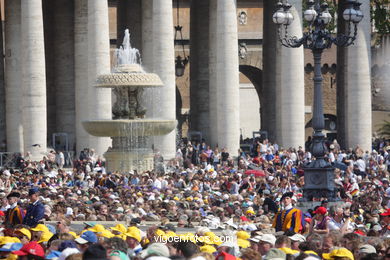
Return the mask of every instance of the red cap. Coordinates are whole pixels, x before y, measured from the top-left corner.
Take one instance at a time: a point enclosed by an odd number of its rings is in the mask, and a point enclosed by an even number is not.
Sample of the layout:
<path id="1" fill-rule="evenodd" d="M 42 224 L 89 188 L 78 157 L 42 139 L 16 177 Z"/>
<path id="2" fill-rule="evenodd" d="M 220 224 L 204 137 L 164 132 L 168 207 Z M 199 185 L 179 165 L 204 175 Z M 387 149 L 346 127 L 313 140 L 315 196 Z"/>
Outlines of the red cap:
<path id="1" fill-rule="evenodd" d="M 220 259 L 221 256 L 224 260 L 236 260 L 236 257 L 225 252 L 222 252 L 218 255 L 217 255 L 216 259 Z"/>
<path id="2" fill-rule="evenodd" d="M 305 220 L 304 218 L 305 222 L 311 223 L 311 218 L 305 218 Z"/>
<path id="3" fill-rule="evenodd" d="M 367 236 L 366 235 L 362 230 L 358 230 L 353 233 L 363 236 Z"/>
<path id="4" fill-rule="evenodd" d="M 243 221 L 249 221 L 249 220 L 246 216 L 242 216 L 239 218 Z"/>
<path id="5" fill-rule="evenodd" d="M 389 207 L 386 211 L 380 214 L 382 216 L 390 216 L 390 209 Z"/>
<path id="6" fill-rule="evenodd" d="M 24 245 L 20 250 L 15 251 L 11 252 L 16 255 L 22 256 L 29 255 L 33 255 L 41 257 L 44 257 L 45 253 L 41 245 L 36 242 L 35 240 Z"/>
<path id="7" fill-rule="evenodd" d="M 0 216 L 5 216 L 5 213 L 2 211 L 0 211 Z"/>
<path id="8" fill-rule="evenodd" d="M 327 213 L 327 209 L 324 207 L 319 207 L 312 213 L 317 214 L 325 215 Z"/>

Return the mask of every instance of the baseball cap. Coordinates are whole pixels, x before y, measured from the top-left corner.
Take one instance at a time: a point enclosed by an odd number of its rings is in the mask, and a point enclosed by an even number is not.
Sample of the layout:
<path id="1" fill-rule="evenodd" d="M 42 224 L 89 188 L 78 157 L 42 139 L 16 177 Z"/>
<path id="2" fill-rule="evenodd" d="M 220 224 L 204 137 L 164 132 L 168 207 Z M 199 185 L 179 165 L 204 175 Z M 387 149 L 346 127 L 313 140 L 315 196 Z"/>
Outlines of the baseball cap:
<path id="1" fill-rule="evenodd" d="M 390 209 L 389 207 L 386 211 L 380 214 L 382 216 L 390 216 Z"/>
<path id="2" fill-rule="evenodd" d="M 31 238 L 31 233 L 28 229 L 24 228 L 19 228 L 21 229 L 16 230 L 16 232 L 19 232 L 25 236 L 30 240 Z"/>
<path id="3" fill-rule="evenodd" d="M 286 258 L 286 252 L 285 254 L 282 250 L 275 248 L 271 248 L 266 255 L 264 259 L 267 260 L 285 260 Z"/>
<path id="4" fill-rule="evenodd" d="M 353 260 L 354 260 L 354 256 L 353 256 L 352 252 L 345 248 L 338 248 L 333 250 L 329 253 L 326 253 L 322 254 L 323 259 L 334 259 L 334 257 L 342 257 L 347 258 Z"/>
<path id="5" fill-rule="evenodd" d="M 141 251 L 140 255 L 142 258 L 146 258 L 149 255 L 161 256 L 165 257 L 169 257 L 169 250 L 167 246 L 165 244 L 161 243 L 154 243 L 150 245 L 145 249 L 146 250 Z"/>
<path id="6" fill-rule="evenodd" d="M 297 242 L 305 242 L 306 240 L 306 239 L 303 235 L 299 234 L 294 234 L 294 235 L 289 237 L 292 241 Z"/>
<path id="7" fill-rule="evenodd" d="M 365 253 L 367 254 L 376 253 L 376 251 L 375 247 L 371 246 L 373 245 L 366 244 L 364 244 L 360 246 L 359 249 L 359 253 Z"/>
<path id="8" fill-rule="evenodd" d="M 19 256 L 32 255 L 38 256 L 40 257 L 44 257 L 45 254 L 43 249 L 42 246 L 35 241 L 33 241 L 24 245 L 21 249 L 16 251 L 12 251 L 12 253 Z"/>
<path id="9" fill-rule="evenodd" d="M 36 187 L 32 187 L 34 188 L 29 189 L 28 196 L 30 196 L 39 192 L 39 189 Z"/>
<path id="10" fill-rule="evenodd" d="M 0 249 L 0 252 L 10 252 L 18 250 L 22 248 L 23 246 L 23 244 L 21 243 L 6 243 L 8 244 L 4 244 Z"/>
<path id="11" fill-rule="evenodd" d="M 97 243 L 98 241 L 98 239 L 95 233 L 91 231 L 85 231 L 80 237 L 75 239 L 76 242 L 80 244 L 93 243 Z"/>
<path id="12" fill-rule="evenodd" d="M 256 243 L 258 243 L 260 241 L 261 237 L 261 235 L 257 235 L 253 237 L 248 240 L 255 242 Z"/>
<path id="13" fill-rule="evenodd" d="M 262 236 L 261 234 L 259 241 L 268 243 L 274 246 L 276 241 L 276 237 L 274 235 L 270 234 L 263 234 Z"/>
<path id="14" fill-rule="evenodd" d="M 49 232 L 49 231 L 48 227 L 42 224 L 38 224 L 38 225 L 35 226 L 37 227 L 31 228 L 31 231 L 42 232 Z"/>
<path id="15" fill-rule="evenodd" d="M 325 215 L 327 213 L 327 209 L 324 207 L 319 207 L 314 211 L 313 212 L 314 214 L 318 214 Z"/>
<path id="16" fill-rule="evenodd" d="M 141 240 L 141 235 L 139 230 L 137 229 L 128 229 L 126 233 L 124 234 L 128 237 L 129 237 L 136 239 L 139 243 Z"/>

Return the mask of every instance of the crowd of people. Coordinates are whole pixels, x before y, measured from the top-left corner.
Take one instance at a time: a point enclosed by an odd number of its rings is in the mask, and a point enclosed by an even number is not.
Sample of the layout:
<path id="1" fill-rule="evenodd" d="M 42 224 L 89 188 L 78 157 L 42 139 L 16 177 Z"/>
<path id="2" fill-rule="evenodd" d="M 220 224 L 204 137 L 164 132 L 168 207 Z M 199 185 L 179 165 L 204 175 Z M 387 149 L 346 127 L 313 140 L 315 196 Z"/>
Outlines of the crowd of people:
<path id="1" fill-rule="evenodd" d="M 234 154 L 224 148 L 212 148 L 204 142 L 197 143 L 184 140 L 178 147 L 175 158 L 165 164 L 160 154 L 156 153 L 155 170 L 140 172 L 135 169 L 129 172 L 106 172 L 104 159 L 100 157 L 91 149 L 84 149 L 71 168 L 64 168 L 63 156 L 53 151 L 37 163 L 19 155 L 15 157 L 13 167 L 0 169 L 0 213 L 3 222 L 0 240 L 0 258 L 7 259 L 119 259 L 168 259 L 236 259 L 390 259 L 390 193 L 389 180 L 390 158 L 390 142 L 383 140 L 379 141 L 372 151 L 364 151 L 360 148 L 342 150 L 336 141 L 330 143 L 326 159 L 335 166 L 335 181 L 337 202 L 329 201 L 325 198 L 316 198 L 312 208 L 298 207 L 304 185 L 304 166 L 314 159 L 307 147 L 284 149 L 265 140 L 254 140 L 248 151 L 240 150 Z M 71 221 L 82 221 L 87 226 L 82 230 L 72 230 Z M 122 221 L 112 228 L 102 225 L 98 221 Z M 151 223 L 146 230 L 142 231 L 140 225 Z M 185 234 L 175 231 L 183 228 L 189 228 Z"/>

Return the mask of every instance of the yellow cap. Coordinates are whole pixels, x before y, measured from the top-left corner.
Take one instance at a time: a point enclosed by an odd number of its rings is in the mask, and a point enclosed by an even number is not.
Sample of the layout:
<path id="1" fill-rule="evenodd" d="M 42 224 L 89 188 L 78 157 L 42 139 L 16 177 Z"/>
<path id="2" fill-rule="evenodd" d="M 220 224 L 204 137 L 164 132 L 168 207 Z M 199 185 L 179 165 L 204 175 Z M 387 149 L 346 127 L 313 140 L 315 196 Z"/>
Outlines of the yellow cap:
<path id="1" fill-rule="evenodd" d="M 193 198 L 191 197 L 187 197 L 186 200 L 189 201 L 193 201 Z"/>
<path id="2" fill-rule="evenodd" d="M 155 232 L 156 235 L 161 237 L 166 236 L 166 234 L 163 230 L 159 229 L 158 228 Z"/>
<path id="3" fill-rule="evenodd" d="M 177 237 L 178 236 L 175 232 L 171 231 L 168 231 L 165 233 L 167 237 Z"/>
<path id="4" fill-rule="evenodd" d="M 247 209 L 246 214 L 253 214 L 254 216 L 255 212 L 252 210 L 248 210 Z"/>
<path id="5" fill-rule="evenodd" d="M 338 248 L 333 250 L 329 253 L 326 253 L 322 254 L 323 259 L 334 259 L 334 257 L 340 257 L 349 258 L 350 260 L 354 260 L 354 256 L 353 256 L 352 252 L 345 248 Z"/>
<path id="6" fill-rule="evenodd" d="M 49 231 L 48 227 L 42 224 L 38 224 L 36 227 L 32 228 L 31 227 L 31 231 L 42 232 L 49 232 Z"/>
<path id="7" fill-rule="evenodd" d="M 139 230 L 137 229 L 133 229 L 129 230 L 129 228 L 125 234 L 128 238 L 129 237 L 136 239 L 139 243 L 141 240 L 141 235 Z"/>
<path id="8" fill-rule="evenodd" d="M 126 227 L 122 224 L 117 224 L 116 226 L 112 227 L 109 228 L 112 230 L 117 231 L 123 233 L 125 233 L 127 231 Z"/>
<path id="9" fill-rule="evenodd" d="M 87 230 L 91 231 L 95 233 L 101 232 L 105 230 L 104 226 L 100 224 L 96 224 L 96 225 L 92 227 L 87 229 Z"/>
<path id="10" fill-rule="evenodd" d="M 18 243 L 22 242 L 16 237 L 5 236 L 1 237 L 0 238 L 0 245 L 3 245 L 9 243 Z"/>
<path id="11" fill-rule="evenodd" d="M 284 252 L 284 253 L 293 255 L 298 254 L 299 254 L 300 251 L 291 249 L 291 248 L 284 247 L 282 248 L 278 248 Z"/>
<path id="12" fill-rule="evenodd" d="M 50 239 L 54 234 L 49 231 L 47 232 L 43 232 L 39 241 L 37 242 L 40 243 L 41 243 L 49 241 Z"/>
<path id="13" fill-rule="evenodd" d="M 96 235 L 100 237 L 110 238 L 114 237 L 114 233 L 113 235 L 109 230 L 104 230 L 100 232 L 97 232 Z"/>
<path id="14" fill-rule="evenodd" d="M 250 234 L 248 232 L 244 231 L 238 231 L 236 235 L 238 236 L 236 237 L 244 240 L 246 240 L 250 238 Z"/>
<path id="15" fill-rule="evenodd" d="M 76 233 L 72 231 L 67 232 L 70 234 L 75 238 L 77 238 L 78 237 Z"/>
<path id="16" fill-rule="evenodd" d="M 200 249 L 201 252 L 204 252 L 212 254 L 215 252 L 216 252 L 216 248 L 214 246 L 208 245 L 203 245 L 205 246 L 201 246 Z"/>
<path id="17" fill-rule="evenodd" d="M 31 240 L 31 234 L 30 230 L 29 230 L 25 228 L 21 228 L 16 231 L 19 232 L 23 234 L 25 236 L 30 240 Z"/>
<path id="18" fill-rule="evenodd" d="M 138 192 L 136 195 L 140 197 L 143 196 L 141 192 Z"/>
<path id="19" fill-rule="evenodd" d="M 17 260 L 18 258 L 18 256 L 14 254 L 13 255 L 12 253 L 8 255 L 6 259 L 5 257 L 5 260 Z"/>
<path id="20" fill-rule="evenodd" d="M 318 254 L 316 252 L 311 250 L 304 251 L 305 254 L 310 255 L 314 255 L 318 256 Z"/>
<path id="21" fill-rule="evenodd" d="M 238 246 L 241 248 L 246 248 L 250 246 L 250 242 L 249 241 L 244 239 L 238 238 L 237 241 Z"/>

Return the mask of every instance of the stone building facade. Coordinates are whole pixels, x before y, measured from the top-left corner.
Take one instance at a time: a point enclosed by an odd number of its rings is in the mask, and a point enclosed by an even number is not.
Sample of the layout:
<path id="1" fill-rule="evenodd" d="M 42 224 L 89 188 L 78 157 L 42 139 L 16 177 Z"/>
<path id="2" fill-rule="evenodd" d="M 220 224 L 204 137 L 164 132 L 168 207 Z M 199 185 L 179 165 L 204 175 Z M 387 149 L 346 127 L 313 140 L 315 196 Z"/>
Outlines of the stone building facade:
<path id="1" fill-rule="evenodd" d="M 179 0 L 21 0 L 6 0 L 1 6 L 4 12 L 5 88 L 5 99 L 2 104 L 4 115 L 2 119 L 7 152 L 24 152 L 31 151 L 39 155 L 49 146 L 77 151 L 85 147 L 94 147 L 101 155 L 110 144 L 110 139 L 89 137 L 81 126 L 82 121 L 90 119 L 110 119 L 111 93 L 97 90 L 93 86 L 96 76 L 110 70 L 110 51 L 120 45 L 124 29 L 129 27 L 133 46 L 141 50 L 144 69 L 160 74 L 166 89 L 159 93 L 150 93 L 149 115 L 178 119 L 179 133 L 183 136 L 200 133 L 209 144 L 227 147 L 233 154 L 239 147 L 240 135 L 250 138 L 253 131 L 266 130 L 271 141 L 277 142 L 286 147 L 303 145 L 306 137 L 311 134 L 310 126 L 312 94 L 311 54 L 301 48 L 292 50 L 282 47 L 278 40 L 276 27 L 272 22 L 272 15 L 275 9 L 272 1 L 252 0 L 217 0 L 201 1 Z M 330 121 L 337 121 L 335 67 L 337 63 L 336 49 L 329 49 L 324 55 L 324 112 L 330 119 L 328 132 L 332 134 L 334 126 Z M 174 133 L 166 137 L 154 139 L 154 145 L 167 157 L 174 156 L 177 137 Z M 190 58 L 183 77 L 175 77 L 174 60 L 177 55 L 183 56 L 181 42 Z M 302 33 L 301 14 L 301 0 L 293 0 L 294 14 L 297 18 L 290 27 L 293 33 L 298 35 Z M 366 95 L 367 89 L 371 91 L 370 85 L 364 85 L 355 95 L 371 112 L 371 95 Z M 365 79 L 371 74 L 367 65 L 371 60 L 354 60 Z M 173 25 L 182 25 L 183 41 L 174 41 Z M 362 130 L 366 136 L 363 145 L 365 149 L 370 149 L 371 131 Z M 344 135 L 348 145 L 355 145 L 359 142 L 352 136 Z M 352 128 L 360 129 L 360 123 L 347 122 Z M 346 98 L 351 113 L 357 107 Z M 361 38 L 356 46 L 367 44 L 369 40 Z M 368 124 L 371 130 L 371 117 L 367 117 Z M 367 34 L 367 22 L 362 29 Z M 364 52 L 363 47 L 355 51 Z M 370 10 L 363 4 L 364 11 Z"/>

